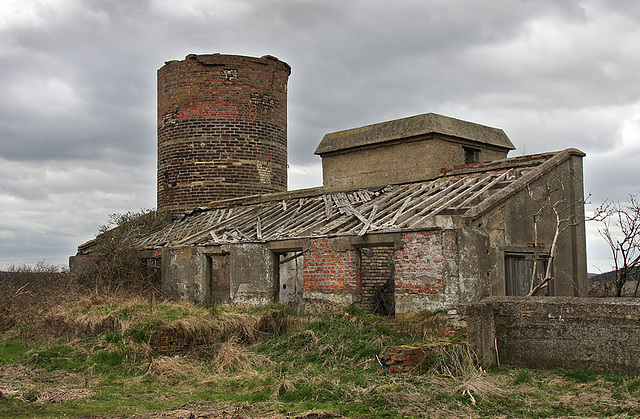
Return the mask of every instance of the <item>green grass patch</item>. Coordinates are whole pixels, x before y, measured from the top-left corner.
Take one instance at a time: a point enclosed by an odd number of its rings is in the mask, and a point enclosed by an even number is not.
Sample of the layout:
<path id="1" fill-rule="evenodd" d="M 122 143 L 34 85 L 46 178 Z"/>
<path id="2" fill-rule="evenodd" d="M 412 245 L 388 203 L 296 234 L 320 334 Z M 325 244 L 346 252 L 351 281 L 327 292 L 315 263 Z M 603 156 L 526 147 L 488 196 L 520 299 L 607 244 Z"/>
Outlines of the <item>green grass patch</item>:
<path id="1" fill-rule="evenodd" d="M 26 358 L 29 349 L 29 345 L 25 342 L 15 339 L 10 339 L 0 343 L 0 364 L 11 364 L 17 362 Z"/>
<path id="2" fill-rule="evenodd" d="M 597 378 L 597 374 L 589 370 L 584 369 L 580 369 L 568 370 L 561 369 L 557 371 L 558 375 L 575 381 L 578 383 L 587 383 L 595 381 Z"/>
<path id="3" fill-rule="evenodd" d="M 0 417 L 115 417 L 144 416 L 181 409 L 202 409 L 202 416 L 222 417 L 235 409 L 250 409 L 249 417 L 268 416 L 262 413 L 276 411 L 293 416 L 308 411 L 327 411 L 353 418 L 452 417 L 576 417 L 639 416 L 640 377 L 597 373 L 584 370 L 542 371 L 524 368 L 494 367 L 485 372 L 464 363 L 467 345 L 438 345 L 442 352 L 434 352 L 433 367 L 428 373 L 383 373 L 376 357 L 384 346 L 427 345 L 427 340 L 397 332 L 392 319 L 366 314 L 354 305 L 346 315 L 309 319 L 297 319 L 298 329 L 280 335 L 252 332 L 256 338 L 242 340 L 261 316 L 283 308 L 273 307 L 257 309 L 221 305 L 213 309 L 180 303 L 138 301 L 129 303 L 88 306 L 75 305 L 62 310 L 72 323 L 100 325 L 61 339 L 39 341 L 14 339 L 0 340 L 0 373 L 4 380 L 2 389 L 11 389 L 11 394 L 0 397 Z M 209 341 L 195 349 L 173 354 L 154 353 L 148 344 L 152 333 L 164 326 L 188 336 L 200 336 L 198 331 L 217 326 L 227 320 L 225 335 L 229 342 Z M 56 403 L 43 401 L 53 393 Z M 221 334 L 216 332 L 206 337 L 212 339 Z M 226 329 L 237 326 L 238 333 Z"/>
<path id="4" fill-rule="evenodd" d="M 631 379 L 625 383 L 625 386 L 628 392 L 632 394 L 640 393 L 640 378 L 635 378 Z"/>
<path id="5" fill-rule="evenodd" d="M 35 366 L 50 371 L 58 370 L 75 371 L 88 367 L 86 355 L 68 346 L 57 345 L 50 347 L 42 348 L 38 350 L 33 350 L 29 358 L 29 362 Z"/>
<path id="6" fill-rule="evenodd" d="M 514 384 L 517 385 L 521 384 L 530 383 L 532 380 L 532 374 L 530 370 L 526 369 L 521 369 L 516 372 L 516 374 L 514 378 Z"/>

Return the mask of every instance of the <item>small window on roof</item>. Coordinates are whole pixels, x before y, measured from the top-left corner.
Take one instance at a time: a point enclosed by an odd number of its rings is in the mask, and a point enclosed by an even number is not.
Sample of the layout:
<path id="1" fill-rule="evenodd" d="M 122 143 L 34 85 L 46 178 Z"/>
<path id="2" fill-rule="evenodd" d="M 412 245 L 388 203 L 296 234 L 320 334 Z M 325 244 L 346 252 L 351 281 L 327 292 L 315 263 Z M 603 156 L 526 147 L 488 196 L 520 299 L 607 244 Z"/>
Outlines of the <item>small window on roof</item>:
<path id="1" fill-rule="evenodd" d="M 480 150 L 478 149 L 463 146 L 464 155 L 465 159 L 465 164 L 474 163 L 475 163 L 479 162 L 479 158 Z"/>

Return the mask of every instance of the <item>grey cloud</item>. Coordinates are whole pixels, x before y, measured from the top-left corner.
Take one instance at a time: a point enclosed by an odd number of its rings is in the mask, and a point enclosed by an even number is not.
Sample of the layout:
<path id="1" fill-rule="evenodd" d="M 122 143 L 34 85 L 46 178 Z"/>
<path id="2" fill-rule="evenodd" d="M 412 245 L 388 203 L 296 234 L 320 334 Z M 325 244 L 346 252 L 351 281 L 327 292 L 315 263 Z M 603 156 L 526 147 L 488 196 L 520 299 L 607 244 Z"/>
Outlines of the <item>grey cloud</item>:
<path id="1" fill-rule="evenodd" d="M 491 0 L 472 2 L 457 0 L 402 0 L 394 2 L 375 0 L 275 0 L 258 2 L 251 0 L 187 0 L 180 2 L 145 0 L 42 2 L 25 1 L 38 15 L 35 20 L 9 19 L 0 29 L 0 59 L 0 163 L 0 264 L 56 254 L 56 264 L 79 243 L 93 236 L 108 214 L 152 206 L 155 200 L 156 71 L 166 60 L 183 59 L 186 54 L 215 52 L 251 55 L 273 54 L 293 66 L 289 86 L 289 159 L 295 188 L 320 184 L 319 159 L 312 154 L 324 133 L 426 112 L 434 112 L 504 128 L 522 154 L 576 146 L 589 154 L 585 162 L 586 185 L 598 199 L 625 194 L 637 188 L 633 140 L 623 137 L 624 122 L 639 117 L 640 85 L 634 72 L 640 65 L 640 52 L 636 45 L 640 30 L 640 6 L 634 1 L 609 2 L 594 0 Z"/>

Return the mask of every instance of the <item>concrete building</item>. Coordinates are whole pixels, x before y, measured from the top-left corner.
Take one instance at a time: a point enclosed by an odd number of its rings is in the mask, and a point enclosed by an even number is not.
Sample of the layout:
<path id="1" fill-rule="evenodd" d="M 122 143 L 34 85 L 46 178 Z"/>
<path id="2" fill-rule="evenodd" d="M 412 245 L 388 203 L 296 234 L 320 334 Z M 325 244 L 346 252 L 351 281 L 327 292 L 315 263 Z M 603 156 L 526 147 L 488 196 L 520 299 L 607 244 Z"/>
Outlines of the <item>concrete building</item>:
<path id="1" fill-rule="evenodd" d="M 161 289 L 172 298 L 193 300 L 207 305 L 224 302 L 256 304 L 281 303 L 309 313 L 335 312 L 355 303 L 372 312 L 391 315 L 426 310 L 446 309 L 492 296 L 527 295 L 533 277 L 539 280 L 549 264 L 553 278 L 541 294 L 582 297 L 586 291 L 586 262 L 582 166 L 583 153 L 575 149 L 510 158 L 506 155 L 515 147 L 502 130 L 430 113 L 325 135 L 315 152 L 322 157 L 323 187 L 284 192 L 281 180 L 286 178 L 286 138 L 260 137 L 268 129 L 236 132 L 245 116 L 256 126 L 267 127 L 281 134 L 287 118 L 281 114 L 289 67 L 273 57 L 187 56 L 186 64 L 166 64 L 207 75 L 179 94 L 189 96 L 168 106 L 159 103 L 158 208 L 182 213 L 168 227 L 139 241 L 139 248 L 161 265 Z M 240 194 L 226 194 L 228 184 L 247 186 Z M 178 168 L 186 180 L 171 181 L 171 167 Z M 242 67 L 248 62 L 268 70 L 261 73 Z M 159 99 L 166 77 L 162 68 L 159 73 Z M 170 150 L 187 143 L 195 152 Z M 184 122 L 175 140 L 172 131 L 179 120 Z M 90 246 L 80 247 L 79 256 L 90 251 Z M 558 250 L 554 258 L 550 254 L 554 241 Z M 203 184 L 212 187 L 208 200 Z M 278 82 L 269 84 L 260 78 L 274 79 Z M 244 94 L 240 100 L 227 100 Z"/>

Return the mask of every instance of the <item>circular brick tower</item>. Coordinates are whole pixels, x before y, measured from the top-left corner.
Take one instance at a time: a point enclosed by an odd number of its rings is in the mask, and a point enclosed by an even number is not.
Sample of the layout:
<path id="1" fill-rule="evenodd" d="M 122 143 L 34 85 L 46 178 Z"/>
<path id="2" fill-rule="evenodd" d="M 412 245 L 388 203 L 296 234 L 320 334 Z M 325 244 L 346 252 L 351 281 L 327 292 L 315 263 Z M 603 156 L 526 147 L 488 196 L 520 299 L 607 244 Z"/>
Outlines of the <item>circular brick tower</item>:
<path id="1" fill-rule="evenodd" d="M 158 150 L 157 209 L 178 213 L 206 205 L 212 201 L 249 195 L 285 191 L 287 187 L 287 127 L 286 96 L 290 66 L 269 55 L 259 58 L 231 55 L 212 54 L 208 55 L 188 55 L 184 61 L 168 61 L 158 72 Z"/>

